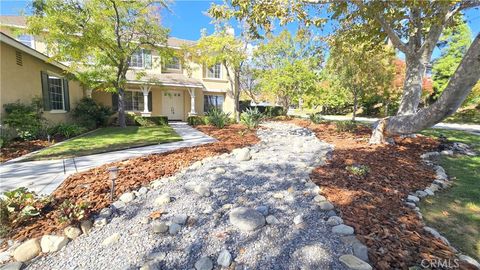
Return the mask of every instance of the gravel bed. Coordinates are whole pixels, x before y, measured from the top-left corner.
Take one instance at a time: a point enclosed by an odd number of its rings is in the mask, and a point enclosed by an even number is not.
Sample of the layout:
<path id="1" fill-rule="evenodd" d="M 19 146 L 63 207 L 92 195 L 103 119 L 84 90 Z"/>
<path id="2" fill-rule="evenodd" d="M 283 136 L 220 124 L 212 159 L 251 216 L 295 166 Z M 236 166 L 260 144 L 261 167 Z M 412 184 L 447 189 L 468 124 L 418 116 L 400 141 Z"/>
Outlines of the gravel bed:
<path id="1" fill-rule="evenodd" d="M 231 269 L 347 269 L 339 260 L 340 255 L 352 253 L 351 247 L 344 243 L 339 235 L 333 234 L 325 222 L 334 212 L 321 210 L 315 198 L 320 189 L 309 180 L 309 174 L 314 167 L 322 165 L 333 147 L 318 140 L 310 130 L 289 124 L 277 123 L 266 123 L 257 131 L 261 142 L 249 148 L 212 158 L 194 164 L 188 169 L 170 178 L 157 180 L 155 186 L 142 195 L 138 193 L 134 200 L 115 210 L 107 225 L 95 228 L 87 235 L 82 235 L 58 252 L 39 257 L 27 265 L 27 269 L 193 269 L 209 268 L 205 260 L 198 262 L 201 257 L 209 257 L 215 269 L 221 269 L 217 259 L 222 250 L 227 250 L 231 255 Z M 253 231 L 243 231 L 229 221 L 230 211 L 239 207 L 253 208 L 267 217 L 271 215 L 278 219 L 267 218 L 272 224 L 261 225 Z M 153 224 L 164 222 L 171 229 L 174 220 L 181 225 L 174 228 L 180 230 L 174 234 L 153 232 Z M 158 210 L 163 211 L 161 217 L 153 221 L 148 218 L 151 213 Z M 171 197 L 171 202 L 160 205 L 158 198 Z M 187 223 L 181 224 L 184 220 L 181 215 L 188 215 Z M 223 253 L 223 261 L 230 259 Z"/>

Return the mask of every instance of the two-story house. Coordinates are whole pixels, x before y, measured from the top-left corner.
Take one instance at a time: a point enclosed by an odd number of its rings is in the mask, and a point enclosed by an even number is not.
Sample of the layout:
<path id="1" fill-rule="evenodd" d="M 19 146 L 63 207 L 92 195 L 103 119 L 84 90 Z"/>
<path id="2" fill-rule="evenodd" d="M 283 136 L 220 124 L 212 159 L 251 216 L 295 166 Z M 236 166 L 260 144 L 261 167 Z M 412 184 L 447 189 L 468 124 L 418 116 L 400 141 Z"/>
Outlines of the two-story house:
<path id="1" fill-rule="evenodd" d="M 189 66 L 190 74 L 178 59 L 164 61 L 154 50 L 142 49 L 133 55 L 130 60 L 131 69 L 127 73 L 127 85 L 125 95 L 125 105 L 126 111 L 138 113 L 144 115 L 158 116 L 162 115 L 167 116 L 169 120 L 185 120 L 190 115 L 202 115 L 212 107 L 216 107 L 224 111 L 233 113 L 233 98 L 230 93 L 230 86 L 224 66 L 218 64 L 208 68 L 200 63 L 188 62 L 184 64 Z M 36 37 L 27 35 L 15 35 L 12 28 L 26 28 L 26 19 L 22 16 L 0 16 L 0 28 L 2 32 L 15 38 L 20 42 L 46 55 L 46 44 Z M 84 94 L 105 105 L 116 108 L 117 95 L 99 90 L 92 91 L 86 88 Z M 194 41 L 173 38 L 169 38 L 167 46 L 175 50 L 179 49 L 184 45 L 195 45 Z M 16 91 L 7 89 L 1 91 Z"/>

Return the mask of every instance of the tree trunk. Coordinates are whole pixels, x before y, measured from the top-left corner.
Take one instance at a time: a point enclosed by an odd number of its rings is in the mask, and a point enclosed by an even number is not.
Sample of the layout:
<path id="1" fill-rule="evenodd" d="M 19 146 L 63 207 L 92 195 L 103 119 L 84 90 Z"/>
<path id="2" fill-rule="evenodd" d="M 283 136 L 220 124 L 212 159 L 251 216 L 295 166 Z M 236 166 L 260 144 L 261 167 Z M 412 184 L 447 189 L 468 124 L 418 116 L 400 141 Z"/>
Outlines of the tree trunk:
<path id="1" fill-rule="evenodd" d="M 240 106 L 239 102 L 240 96 L 240 72 L 236 71 L 235 73 L 234 90 L 234 107 L 235 119 L 237 123 L 240 122 Z"/>
<path id="2" fill-rule="evenodd" d="M 454 113 L 461 105 L 480 78 L 480 34 L 478 34 L 468 50 L 454 74 L 450 79 L 447 86 L 437 101 L 430 106 L 422 109 L 414 114 L 404 115 L 398 115 L 394 117 L 382 119 L 381 123 L 385 121 L 385 125 L 377 124 L 369 143 L 385 143 L 385 136 L 389 136 L 403 134 L 411 134 L 432 126 Z"/>
<path id="3" fill-rule="evenodd" d="M 357 108 L 358 104 L 358 95 L 355 91 L 354 96 L 353 111 L 352 117 L 352 121 L 355 121 Z"/>
<path id="4" fill-rule="evenodd" d="M 417 112 L 419 104 L 421 100 L 423 78 L 425 73 L 425 64 L 421 60 L 421 55 L 415 54 L 406 57 L 406 71 L 404 84 L 403 93 L 401 101 L 397 115 L 404 115 L 413 114 Z"/>
<path id="5" fill-rule="evenodd" d="M 124 93 L 125 95 L 124 89 L 119 87 L 118 89 L 117 87 L 118 97 L 118 123 L 120 127 L 125 128 L 126 126 L 125 110 L 124 101 Z"/>

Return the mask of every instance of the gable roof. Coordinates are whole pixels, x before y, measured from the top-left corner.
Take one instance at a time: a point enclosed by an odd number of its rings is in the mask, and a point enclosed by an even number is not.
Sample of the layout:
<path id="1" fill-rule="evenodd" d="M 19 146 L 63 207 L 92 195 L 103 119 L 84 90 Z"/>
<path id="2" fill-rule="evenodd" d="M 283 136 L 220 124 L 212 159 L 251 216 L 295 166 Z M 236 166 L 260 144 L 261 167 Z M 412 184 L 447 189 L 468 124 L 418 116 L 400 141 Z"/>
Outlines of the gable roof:
<path id="1" fill-rule="evenodd" d="M 59 62 L 50 60 L 50 57 L 18 41 L 12 37 L 2 32 L 0 32 L 0 43 L 4 43 L 9 45 L 13 47 L 18 50 L 28 54 L 47 63 L 55 66 L 65 71 L 68 67 L 63 64 Z"/>
<path id="2" fill-rule="evenodd" d="M 0 25 L 13 27 L 22 28 L 26 28 L 27 21 L 27 17 L 25 16 L 0 15 Z M 196 41 L 189 40 L 177 38 L 175 37 L 169 37 L 167 41 L 167 46 L 170 47 L 175 48 L 179 48 L 184 45 L 189 46 L 196 44 Z"/>

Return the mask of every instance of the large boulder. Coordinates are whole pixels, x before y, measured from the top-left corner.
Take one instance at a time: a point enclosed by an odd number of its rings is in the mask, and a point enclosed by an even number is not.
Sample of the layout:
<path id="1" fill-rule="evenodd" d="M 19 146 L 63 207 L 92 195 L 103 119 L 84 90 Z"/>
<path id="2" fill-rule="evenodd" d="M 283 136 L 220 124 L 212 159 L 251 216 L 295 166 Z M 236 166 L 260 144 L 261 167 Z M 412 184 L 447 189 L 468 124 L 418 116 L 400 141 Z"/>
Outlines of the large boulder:
<path id="1" fill-rule="evenodd" d="M 229 215 L 229 219 L 230 223 L 239 229 L 243 231 L 252 231 L 265 225 L 265 217 L 259 212 L 251 208 L 243 207 L 237 207 L 239 208 L 232 209 Z"/>
<path id="2" fill-rule="evenodd" d="M 17 261 L 22 262 L 26 262 L 36 257 L 42 250 L 41 251 L 41 246 L 38 240 L 39 239 L 31 239 L 26 241 L 20 245 L 14 250 L 13 255 L 14 259 Z"/>

